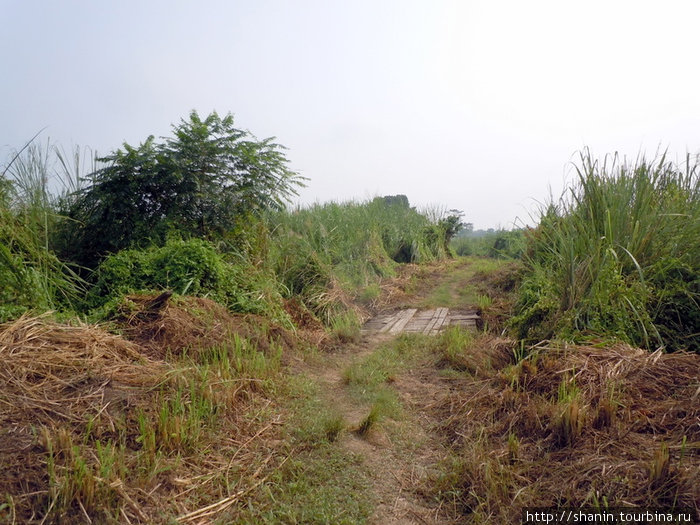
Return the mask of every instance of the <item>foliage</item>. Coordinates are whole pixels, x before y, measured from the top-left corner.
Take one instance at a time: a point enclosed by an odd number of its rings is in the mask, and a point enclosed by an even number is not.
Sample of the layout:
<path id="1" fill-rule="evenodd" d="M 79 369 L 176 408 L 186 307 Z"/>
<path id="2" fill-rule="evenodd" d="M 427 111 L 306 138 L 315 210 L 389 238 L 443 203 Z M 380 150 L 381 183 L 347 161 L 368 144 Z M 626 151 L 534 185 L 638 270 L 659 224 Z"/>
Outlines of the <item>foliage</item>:
<path id="1" fill-rule="evenodd" d="M 111 301 L 117 301 L 125 294 L 136 291 L 168 289 L 180 294 L 207 297 L 227 306 L 231 311 L 262 314 L 289 323 L 281 305 L 281 299 L 274 276 L 256 268 L 242 258 L 228 260 L 210 243 L 201 239 L 185 240 L 170 238 L 163 247 L 153 247 L 143 250 L 129 249 L 107 257 L 95 271 L 96 281 L 88 295 L 88 305 L 93 308 L 102 306 Z"/>
<path id="2" fill-rule="evenodd" d="M 451 246 L 457 255 L 464 256 L 475 255 L 506 259 L 519 259 L 523 254 L 525 247 L 525 233 L 523 229 L 505 230 L 495 230 L 491 229 L 487 231 L 481 231 L 475 232 L 467 231 L 465 235 L 458 235 L 452 239 Z"/>
<path id="3" fill-rule="evenodd" d="M 94 266 L 101 257 L 129 247 L 143 247 L 153 242 L 162 244 L 169 233 L 174 231 L 206 238 L 218 238 L 237 227 L 241 218 L 266 209 L 280 209 L 302 184 L 303 179 L 288 168 L 282 145 L 272 142 L 272 138 L 257 140 L 248 132 L 235 128 L 232 114 L 221 118 L 215 111 L 203 119 L 194 111 L 173 128 L 173 137 L 157 142 L 152 135 L 136 147 L 125 143 L 123 148 L 98 160 L 104 165 L 89 176 L 89 184 L 65 202 L 70 220 L 64 224 L 62 249 L 71 259 L 88 266 Z"/>
<path id="4" fill-rule="evenodd" d="M 663 344 L 672 349 L 685 348 L 700 350 L 699 326 L 700 276 L 700 187 L 697 159 L 688 158 L 685 167 L 674 166 L 663 157 L 649 162 L 641 156 L 634 165 L 622 161 L 616 156 L 608 157 L 601 163 L 592 159 L 590 152 L 583 152 L 578 170 L 578 182 L 558 204 L 551 203 L 543 213 L 538 227 L 528 233 L 525 261 L 527 270 L 521 289 L 514 325 L 522 338 L 535 339 L 559 336 L 576 339 L 586 334 L 609 335 L 634 344 L 649 347 Z"/>
<path id="5" fill-rule="evenodd" d="M 437 223 L 444 231 L 446 250 L 450 251 L 447 247 L 452 239 L 463 229 L 464 225 L 461 220 L 463 216 L 463 212 L 459 210 L 454 209 L 448 211 L 448 214 Z"/>
<path id="6" fill-rule="evenodd" d="M 339 312 L 333 312 L 333 296 L 328 292 L 338 287 L 359 296 L 367 295 L 362 291 L 375 289 L 380 278 L 394 275 L 396 263 L 436 260 L 445 256 L 445 231 L 438 225 L 400 199 L 377 198 L 369 202 L 361 203 L 354 202 L 317 204 L 310 207 L 276 213 L 268 217 L 271 233 L 269 248 L 270 263 L 289 294 L 298 295 L 307 306 L 327 322 Z"/>

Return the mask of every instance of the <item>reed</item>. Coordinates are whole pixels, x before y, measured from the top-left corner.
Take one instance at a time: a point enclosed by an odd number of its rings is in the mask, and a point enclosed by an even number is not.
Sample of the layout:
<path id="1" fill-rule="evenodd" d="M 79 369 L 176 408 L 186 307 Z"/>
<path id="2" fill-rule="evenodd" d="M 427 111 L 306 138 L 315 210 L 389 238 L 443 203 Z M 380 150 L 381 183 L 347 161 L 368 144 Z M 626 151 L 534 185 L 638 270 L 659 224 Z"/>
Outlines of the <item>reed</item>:
<path id="1" fill-rule="evenodd" d="M 698 171 L 699 159 L 688 156 L 684 165 L 675 165 L 662 156 L 649 161 L 641 155 L 633 164 L 615 155 L 596 161 L 587 149 L 580 156 L 576 181 L 558 202 L 551 202 L 542 211 L 538 227 L 528 233 L 525 261 L 527 272 L 522 286 L 514 324 L 520 337 L 533 340 L 557 336 L 574 339 L 589 336 L 609 336 L 649 348 L 664 345 L 670 348 L 689 348 L 700 351 L 700 339 L 696 331 L 700 323 L 700 243 L 700 180 Z"/>

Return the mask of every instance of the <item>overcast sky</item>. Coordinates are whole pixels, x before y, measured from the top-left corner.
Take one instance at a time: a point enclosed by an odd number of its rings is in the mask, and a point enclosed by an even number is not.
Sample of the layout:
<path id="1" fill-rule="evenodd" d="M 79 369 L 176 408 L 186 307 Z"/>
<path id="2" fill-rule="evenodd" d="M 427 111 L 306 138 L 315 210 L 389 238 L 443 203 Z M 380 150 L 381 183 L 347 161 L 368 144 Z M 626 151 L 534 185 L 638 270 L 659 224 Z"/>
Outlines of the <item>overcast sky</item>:
<path id="1" fill-rule="evenodd" d="M 588 145 L 596 155 L 617 151 L 633 157 L 642 150 L 653 156 L 659 146 L 679 157 L 700 151 L 700 41 L 697 36 L 700 6 L 697 0 L 477 1 L 419 0 L 132 1 L 0 0 L 2 76 L 0 83 L 0 165 L 38 131 L 63 145 L 88 145 L 104 155 L 126 142 L 137 144 L 150 135 L 162 136 L 189 111 L 234 113 L 236 124 L 261 138 L 273 136 L 288 149 L 291 167 L 310 179 L 300 202 L 359 199 L 388 194 L 406 194 L 412 204 L 459 208 L 477 228 L 510 227 L 516 219 L 527 222 L 533 205 L 561 192 L 577 151 Z"/>

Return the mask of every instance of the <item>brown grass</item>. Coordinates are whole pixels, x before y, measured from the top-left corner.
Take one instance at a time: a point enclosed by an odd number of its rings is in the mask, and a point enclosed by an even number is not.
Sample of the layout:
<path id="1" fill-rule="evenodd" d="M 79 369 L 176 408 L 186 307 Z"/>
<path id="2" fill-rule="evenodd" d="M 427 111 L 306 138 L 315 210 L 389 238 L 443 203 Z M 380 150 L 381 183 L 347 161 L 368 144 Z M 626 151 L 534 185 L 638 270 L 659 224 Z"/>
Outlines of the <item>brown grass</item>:
<path id="1" fill-rule="evenodd" d="M 24 317 L 0 327 L 0 505 L 0 523 L 169 523 L 176 518 L 183 523 L 204 523 L 219 516 L 235 516 L 236 506 L 243 503 L 285 459 L 278 448 L 281 422 L 270 415 L 277 410 L 256 378 L 218 377 L 216 368 L 209 365 L 199 368 L 177 357 L 189 352 L 196 360 L 199 351 L 222 340 L 233 330 L 256 337 L 261 349 L 286 342 L 292 336 L 273 326 L 259 327 L 254 319 L 231 316 L 206 300 L 187 299 L 184 308 L 171 304 L 147 315 L 134 315 L 126 326 L 132 341 L 107 332 L 102 327 L 75 322 L 71 325 L 53 322 L 47 317 Z M 197 403 L 204 403 L 201 416 L 191 414 Z M 168 406 L 171 412 L 163 421 L 163 410 Z M 201 375 L 207 368 L 210 374 L 204 380 Z M 152 430 L 152 441 L 143 438 Z"/>
<path id="2" fill-rule="evenodd" d="M 15 515 L 19 521 L 28 520 L 33 512 L 45 505 L 51 496 L 46 461 L 48 435 L 54 437 L 58 454 L 72 455 L 72 445 L 79 440 L 88 425 L 91 429 L 92 439 L 113 439 L 119 423 L 115 421 L 127 407 L 146 403 L 145 396 L 162 381 L 168 365 L 144 356 L 135 345 L 96 326 L 79 323 L 68 325 L 51 322 L 45 317 L 24 317 L 0 327 L 0 462 L 2 469 L 0 480 L 0 494 L 14 496 Z"/>
<path id="3" fill-rule="evenodd" d="M 534 349 L 527 360 L 494 371 L 489 378 L 461 382 L 435 406 L 442 421 L 441 430 L 459 458 L 449 487 L 436 483 L 439 491 L 457 491 L 460 496 L 454 502 L 456 512 L 467 522 L 504 523 L 517 521 L 523 507 L 570 506 L 675 506 L 700 509 L 700 355 L 687 353 L 651 353 L 620 344 L 609 348 L 543 343 Z M 484 356 L 478 344 L 471 351 L 476 356 Z"/>
<path id="4" fill-rule="evenodd" d="M 269 351 L 271 342 L 279 344 L 286 350 L 294 348 L 299 340 L 293 333 L 265 318 L 251 314 L 233 314 L 223 306 L 209 299 L 194 297 L 182 297 L 168 301 L 155 311 L 148 306 L 154 299 L 155 295 L 133 295 L 127 297 L 122 307 L 117 322 L 126 338 L 136 343 L 151 356 L 161 359 L 176 358 L 186 354 L 196 360 L 199 353 L 228 342 L 234 333 L 254 343 L 256 347 L 265 353 Z"/>

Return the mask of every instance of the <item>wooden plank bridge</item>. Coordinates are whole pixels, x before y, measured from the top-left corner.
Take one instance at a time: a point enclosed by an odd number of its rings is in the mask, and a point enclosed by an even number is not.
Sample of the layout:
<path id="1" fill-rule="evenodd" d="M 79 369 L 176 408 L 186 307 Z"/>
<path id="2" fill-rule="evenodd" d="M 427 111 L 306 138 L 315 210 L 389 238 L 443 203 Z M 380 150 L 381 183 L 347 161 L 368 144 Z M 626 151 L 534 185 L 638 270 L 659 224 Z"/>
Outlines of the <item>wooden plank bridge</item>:
<path id="1" fill-rule="evenodd" d="M 370 333 L 374 332 L 394 334 L 405 333 L 421 333 L 429 335 L 435 335 L 449 325 L 458 325 L 475 328 L 480 317 L 475 310 L 451 310 L 447 308 L 440 308 L 421 310 L 412 308 L 389 313 L 381 314 L 367 321 L 362 328 L 363 333 Z"/>

